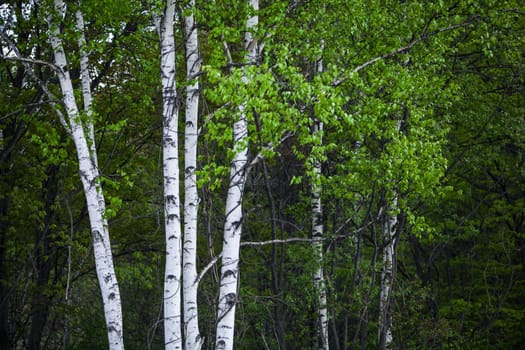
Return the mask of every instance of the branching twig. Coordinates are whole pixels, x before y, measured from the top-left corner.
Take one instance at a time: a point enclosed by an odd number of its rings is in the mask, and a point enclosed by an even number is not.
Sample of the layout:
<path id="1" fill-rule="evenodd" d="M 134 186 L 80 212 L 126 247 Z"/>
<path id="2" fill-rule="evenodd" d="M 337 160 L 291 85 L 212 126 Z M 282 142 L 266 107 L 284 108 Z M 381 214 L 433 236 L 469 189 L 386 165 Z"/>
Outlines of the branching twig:
<path id="1" fill-rule="evenodd" d="M 35 64 L 40 65 L 44 65 L 51 68 L 53 70 L 58 73 L 61 70 L 56 65 L 50 62 L 34 59 L 16 56 L 7 56 L 3 54 L 0 54 L 0 59 L 2 59 L 8 61 L 16 61 L 24 63 Z"/>
<path id="2" fill-rule="evenodd" d="M 231 70 L 233 66 L 233 62 L 230 50 L 228 45 L 226 41 L 224 40 L 222 41 L 223 45 L 224 53 L 226 57 L 227 61 L 227 66 L 230 67 L 230 71 Z"/>
<path id="3" fill-rule="evenodd" d="M 245 242 L 241 242 L 240 245 L 242 247 L 253 247 L 269 245 L 273 244 L 298 243 L 308 243 L 331 240 L 335 240 L 339 239 L 348 238 L 351 234 L 355 234 L 365 229 L 366 226 L 355 230 L 348 234 L 331 236 L 329 237 L 303 238 L 305 237 L 295 237 L 284 239 L 275 239 L 264 241 L 255 242 L 251 241 Z M 207 265 L 203 268 L 197 277 L 195 283 L 199 284 L 202 279 L 207 272 L 217 263 L 222 256 L 222 252 L 221 252 L 210 260 Z"/>
<path id="4" fill-rule="evenodd" d="M 54 101 L 55 101 L 55 97 L 50 91 L 42 80 L 37 77 L 33 68 L 29 63 L 34 63 L 43 64 L 51 68 L 60 75 L 62 72 L 57 66 L 49 62 L 42 61 L 38 60 L 28 59 L 23 57 L 13 41 L 6 35 L 4 33 L 0 33 L 2 37 L 7 43 L 16 56 L 8 56 L 8 58 L 19 61 L 23 64 L 25 69 L 28 73 L 39 85 L 42 90 L 47 96 L 50 101 L 50 103 L 54 108 L 59 118 L 60 122 L 68 133 L 71 134 L 70 128 L 66 120 L 64 114 L 60 110 Z M 2 53 L 2 58 L 7 59 L 3 54 Z"/>
<path id="5" fill-rule="evenodd" d="M 434 31 L 426 34 L 424 33 L 418 37 L 414 39 L 406 45 L 386 54 L 373 58 L 369 60 L 354 68 L 351 72 L 351 74 L 356 73 L 373 64 L 379 61 L 387 59 L 402 53 L 405 53 L 418 43 L 423 41 L 434 35 L 444 32 L 468 26 L 470 24 L 470 20 L 460 24 L 453 25 L 443 28 Z M 335 80 L 332 84 L 333 87 L 337 87 L 348 79 L 348 77 L 345 77 Z"/>
<path id="6" fill-rule="evenodd" d="M 262 153 L 264 152 L 262 151 L 272 151 L 276 148 L 275 147 L 280 145 L 286 140 L 294 135 L 294 133 L 292 132 L 286 132 L 282 137 L 278 144 L 276 145 L 272 144 L 271 142 L 264 146 L 262 150 L 257 153 L 257 154 L 247 166 L 247 172 L 249 172 L 253 166 L 254 166 L 261 161 L 264 157 Z"/>

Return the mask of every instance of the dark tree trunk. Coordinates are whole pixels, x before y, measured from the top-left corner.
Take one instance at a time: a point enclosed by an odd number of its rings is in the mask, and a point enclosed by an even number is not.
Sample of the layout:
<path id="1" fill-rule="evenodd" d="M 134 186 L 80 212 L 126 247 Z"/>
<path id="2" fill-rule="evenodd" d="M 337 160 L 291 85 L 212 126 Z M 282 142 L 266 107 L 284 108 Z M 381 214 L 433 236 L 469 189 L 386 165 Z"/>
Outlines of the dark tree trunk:
<path id="1" fill-rule="evenodd" d="M 31 327 L 28 342 L 28 349 L 33 350 L 40 349 L 45 326 L 48 318 L 51 300 L 47 293 L 49 280 L 52 267 L 52 257 L 55 253 L 55 249 L 52 244 L 53 237 L 50 231 L 51 225 L 54 220 L 56 213 L 53 207 L 57 196 L 58 180 L 57 176 L 58 166 L 52 166 L 46 171 L 47 179 L 44 184 L 43 200 L 45 207 L 44 228 L 37 231 L 34 252 L 36 275 L 35 288 L 31 305 Z"/>
<path id="2" fill-rule="evenodd" d="M 8 278 L 6 268 L 6 245 L 7 225 L 5 221 L 5 217 L 7 213 L 7 199 L 0 199 L 0 349 L 10 349 L 9 339 L 10 341 L 9 332 L 9 317 L 8 319 L 9 311 L 8 286 Z M 4 174 L 0 174 L 1 178 Z"/>

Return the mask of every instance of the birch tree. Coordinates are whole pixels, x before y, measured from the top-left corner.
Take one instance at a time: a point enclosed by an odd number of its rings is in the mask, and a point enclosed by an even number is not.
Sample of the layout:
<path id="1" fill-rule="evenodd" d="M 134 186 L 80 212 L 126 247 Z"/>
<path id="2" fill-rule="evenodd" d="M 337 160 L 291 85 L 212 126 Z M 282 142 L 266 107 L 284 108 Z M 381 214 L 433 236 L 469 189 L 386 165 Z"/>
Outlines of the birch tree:
<path id="1" fill-rule="evenodd" d="M 97 275 L 102 296 L 110 349 L 124 349 L 121 305 L 119 288 L 113 264 L 108 225 L 106 217 L 106 211 L 104 195 L 101 187 L 95 143 L 93 139 L 93 122 L 90 110 L 91 93 L 89 87 L 89 78 L 87 53 L 84 47 L 83 26 L 82 13 L 78 9 L 77 16 L 77 29 L 81 32 L 79 42 L 81 49 L 81 70 L 83 75 L 82 88 L 82 93 L 84 100 L 86 118 L 81 114 L 75 99 L 75 94 L 71 78 L 69 73 L 67 60 L 58 23 L 64 18 L 66 9 L 65 4 L 60 0 L 54 0 L 54 7 L 55 15 L 50 17 L 49 23 L 50 29 L 50 41 L 53 51 L 57 73 L 63 97 L 62 100 L 66 111 L 68 127 L 76 148 L 79 167 L 79 172 L 85 194 L 90 222 Z"/>
<path id="2" fill-rule="evenodd" d="M 383 254 L 380 286 L 379 325 L 378 335 L 379 339 L 379 349 L 384 350 L 389 349 L 393 341 L 392 330 L 392 315 L 391 311 L 392 295 L 396 266 L 396 255 L 398 220 L 396 212 L 397 209 L 398 195 L 396 190 L 394 190 L 393 197 L 382 209 L 381 217 L 380 218 L 382 227 L 383 241 L 383 245 L 382 254 Z"/>
<path id="3" fill-rule="evenodd" d="M 322 166 L 321 159 L 314 154 L 314 158 L 312 162 L 313 172 L 313 176 L 311 188 L 311 203 L 312 225 L 312 245 L 314 252 L 317 265 L 313 278 L 314 284 L 314 288 L 317 294 L 317 348 L 321 350 L 329 350 L 328 333 L 328 322 L 327 299 L 323 268 L 323 239 L 324 233 L 323 214 L 321 197 L 322 191 L 321 181 L 322 173 Z M 312 134 L 318 141 L 320 148 L 322 148 L 323 138 L 323 121 L 314 118 L 312 130 Z M 323 71 L 323 63 L 322 58 L 319 58 L 316 65 L 316 73 L 321 74 Z"/>
<path id="4" fill-rule="evenodd" d="M 246 179 L 246 168 L 248 161 L 248 150 L 247 146 L 248 130 L 245 105 L 240 104 L 239 109 L 239 115 L 233 126 L 233 144 L 234 156 L 230 164 L 230 178 L 226 201 L 221 271 L 220 276 L 219 294 L 216 333 L 216 349 L 233 350 L 234 339 L 235 311 L 238 298 L 240 241 L 241 239 L 243 214 L 242 209 L 243 195 Z M 244 47 L 247 52 L 245 59 L 248 64 L 255 64 L 257 60 L 258 46 L 252 32 L 254 28 L 258 23 L 258 15 L 256 13 L 248 18 L 244 40 Z M 249 0 L 248 4 L 254 11 L 258 11 L 259 7 L 258 0 Z M 241 81 L 246 84 L 249 80 L 244 73 Z"/>
<path id="5" fill-rule="evenodd" d="M 312 245 L 314 252 L 317 266 L 313 276 L 314 284 L 314 288 L 317 294 L 317 349 L 329 350 L 328 337 L 328 317 L 327 308 L 326 287 L 324 279 L 323 266 L 323 238 L 324 234 L 323 215 L 321 199 L 321 175 L 322 173 L 320 160 L 313 160 L 313 176 L 311 193 L 312 229 Z M 322 140 L 322 133 L 323 123 L 315 119 L 313 127 L 313 135 Z"/>
<path id="6" fill-rule="evenodd" d="M 184 173 L 185 178 L 184 183 L 185 194 L 184 199 L 184 227 L 183 260 L 183 302 L 185 350 L 197 350 L 201 348 L 204 340 L 199 331 L 197 298 L 198 294 L 197 267 L 197 232 L 199 199 L 198 195 L 196 170 L 197 166 L 198 121 L 199 88 L 198 77 L 200 70 L 201 62 L 199 54 L 199 48 L 198 33 L 194 15 L 195 9 L 195 0 L 191 0 L 188 5 L 189 14 L 185 17 L 186 51 L 186 74 L 187 78 L 185 120 Z"/>
<path id="7" fill-rule="evenodd" d="M 162 125 L 163 180 L 164 186 L 164 214 L 166 249 L 163 304 L 164 308 L 164 340 L 166 349 L 182 349 L 181 312 L 181 230 L 179 184 L 178 129 L 178 110 L 175 69 L 175 54 L 174 21 L 176 0 L 167 0 L 158 24 L 159 28 L 161 59 L 162 102 L 163 106 Z"/>

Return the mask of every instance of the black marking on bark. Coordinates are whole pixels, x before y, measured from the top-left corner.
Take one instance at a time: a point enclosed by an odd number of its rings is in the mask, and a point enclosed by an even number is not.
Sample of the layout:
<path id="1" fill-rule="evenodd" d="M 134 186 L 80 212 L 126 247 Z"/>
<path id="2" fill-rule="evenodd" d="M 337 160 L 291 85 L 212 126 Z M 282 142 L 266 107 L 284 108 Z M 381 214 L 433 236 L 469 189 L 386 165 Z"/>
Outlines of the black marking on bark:
<path id="1" fill-rule="evenodd" d="M 241 220 L 232 222 L 232 226 L 233 226 L 235 230 L 239 228 L 241 226 L 242 222 L 242 217 Z"/>
<path id="2" fill-rule="evenodd" d="M 237 297 L 236 293 L 230 293 L 225 296 L 225 301 L 228 306 L 231 307 L 235 304 L 236 304 L 237 298 Z"/>
<path id="3" fill-rule="evenodd" d="M 169 274 L 171 275 L 167 275 L 167 280 L 171 280 L 175 279 L 175 275 Z"/>
<path id="4" fill-rule="evenodd" d="M 320 215 L 315 215 L 314 218 L 314 226 L 320 226 L 322 223 L 322 216 Z"/>
<path id="5" fill-rule="evenodd" d="M 176 203 L 175 196 L 173 195 L 167 195 L 165 198 L 165 202 L 170 204 L 174 204 Z"/>
<path id="6" fill-rule="evenodd" d="M 178 219 L 179 217 L 178 215 L 174 214 L 170 214 L 168 215 L 167 216 L 167 220 L 170 221 L 174 221 Z"/>
<path id="7" fill-rule="evenodd" d="M 115 293 L 111 292 L 113 293 L 110 293 L 108 297 L 110 301 L 111 300 L 114 300 L 116 296 Z"/>
<path id="8" fill-rule="evenodd" d="M 67 64 L 60 66 L 60 68 L 63 74 L 66 74 L 67 73 L 69 69 L 67 65 Z"/>
<path id="9" fill-rule="evenodd" d="M 235 277 L 236 276 L 236 272 L 233 270 L 228 270 L 224 272 L 223 277 L 224 278 L 231 276 Z"/>
<path id="10" fill-rule="evenodd" d="M 104 276 L 104 280 L 107 284 L 112 278 L 112 277 L 110 273 L 109 273 Z"/>
<path id="11" fill-rule="evenodd" d="M 200 336 L 202 335 L 197 335 L 195 339 L 196 339 L 196 343 L 201 345 L 202 347 L 202 345 L 204 341 L 204 337 Z M 200 347 L 196 347 L 199 348 L 200 348 Z"/>
<path id="12" fill-rule="evenodd" d="M 103 242 L 103 240 L 102 236 L 98 230 L 93 230 L 92 233 L 93 238 L 94 242 L 94 243 L 98 243 Z"/>
<path id="13" fill-rule="evenodd" d="M 172 235 L 168 237 L 168 240 L 176 239 L 176 236 L 174 235 Z"/>

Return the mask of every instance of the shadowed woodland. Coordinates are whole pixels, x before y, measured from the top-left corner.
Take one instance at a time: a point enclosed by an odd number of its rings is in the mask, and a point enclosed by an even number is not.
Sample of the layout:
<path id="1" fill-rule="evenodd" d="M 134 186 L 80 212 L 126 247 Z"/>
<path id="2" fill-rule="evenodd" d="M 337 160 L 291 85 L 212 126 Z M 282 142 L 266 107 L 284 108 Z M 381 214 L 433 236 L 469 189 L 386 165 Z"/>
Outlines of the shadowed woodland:
<path id="1" fill-rule="evenodd" d="M 0 349 L 134 349 L 521 349 L 525 318 L 525 8 L 521 1 L 367 1 L 349 0 L 309 1 L 147 0 L 7 1 L 0 2 Z"/>

